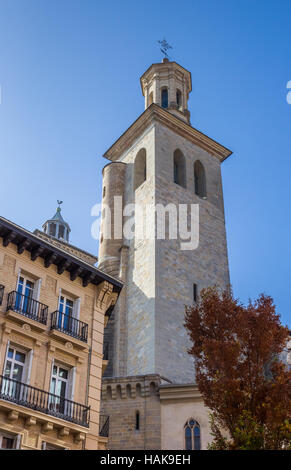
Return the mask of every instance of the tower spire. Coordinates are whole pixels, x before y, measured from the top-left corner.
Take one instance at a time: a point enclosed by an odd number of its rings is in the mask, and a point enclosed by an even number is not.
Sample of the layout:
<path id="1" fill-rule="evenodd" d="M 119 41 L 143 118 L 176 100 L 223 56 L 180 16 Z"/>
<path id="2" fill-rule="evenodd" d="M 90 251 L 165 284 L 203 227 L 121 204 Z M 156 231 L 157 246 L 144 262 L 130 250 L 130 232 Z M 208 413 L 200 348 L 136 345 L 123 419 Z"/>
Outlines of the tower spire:
<path id="1" fill-rule="evenodd" d="M 57 200 L 58 207 L 57 207 L 55 215 L 50 219 L 47 220 L 43 225 L 43 231 L 48 235 L 63 241 L 69 242 L 69 234 L 71 230 L 69 225 L 63 218 L 61 214 L 61 204 L 63 204 L 63 201 Z"/>

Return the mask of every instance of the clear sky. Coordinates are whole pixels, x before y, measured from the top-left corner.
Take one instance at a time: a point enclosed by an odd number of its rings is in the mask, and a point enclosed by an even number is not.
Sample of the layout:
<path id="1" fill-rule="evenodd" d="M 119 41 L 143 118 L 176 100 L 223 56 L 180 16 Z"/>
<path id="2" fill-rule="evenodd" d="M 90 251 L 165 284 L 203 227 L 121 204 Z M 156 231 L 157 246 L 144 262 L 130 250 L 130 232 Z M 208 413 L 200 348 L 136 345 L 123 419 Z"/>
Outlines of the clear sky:
<path id="1" fill-rule="evenodd" d="M 173 48 L 171 58 L 192 72 L 193 88 L 190 100 L 191 124 L 235 152 L 222 166 L 231 281 L 236 295 L 245 302 L 263 292 L 273 296 L 284 323 L 291 325 L 290 284 L 290 192 L 291 106 L 286 102 L 287 83 L 291 78 L 291 2 L 286 0 L 148 0 L 144 2 L 133 0 L 0 0 L 0 78 L 2 101 L 0 107 L 1 215 L 30 230 L 37 228 L 55 212 L 57 199 L 63 199 L 63 215 L 72 227 L 71 242 L 95 254 L 99 245 L 91 236 L 91 207 L 101 199 L 101 169 L 108 162 L 101 156 L 110 146 L 145 109 L 138 78 L 153 63 L 162 60 L 157 41 L 165 36 Z"/>

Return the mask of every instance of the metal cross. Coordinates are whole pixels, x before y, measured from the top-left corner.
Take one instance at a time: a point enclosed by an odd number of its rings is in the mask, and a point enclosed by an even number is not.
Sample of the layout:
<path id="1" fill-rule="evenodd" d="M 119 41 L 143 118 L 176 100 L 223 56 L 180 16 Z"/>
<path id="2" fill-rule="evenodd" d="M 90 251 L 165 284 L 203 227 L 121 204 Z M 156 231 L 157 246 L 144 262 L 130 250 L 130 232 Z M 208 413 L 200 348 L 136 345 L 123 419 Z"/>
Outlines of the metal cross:
<path id="1" fill-rule="evenodd" d="M 165 38 L 162 40 L 158 40 L 158 42 L 160 45 L 160 49 L 162 53 L 163 53 L 166 58 L 169 58 L 168 53 L 168 49 L 173 49 L 171 45 L 169 45 Z"/>

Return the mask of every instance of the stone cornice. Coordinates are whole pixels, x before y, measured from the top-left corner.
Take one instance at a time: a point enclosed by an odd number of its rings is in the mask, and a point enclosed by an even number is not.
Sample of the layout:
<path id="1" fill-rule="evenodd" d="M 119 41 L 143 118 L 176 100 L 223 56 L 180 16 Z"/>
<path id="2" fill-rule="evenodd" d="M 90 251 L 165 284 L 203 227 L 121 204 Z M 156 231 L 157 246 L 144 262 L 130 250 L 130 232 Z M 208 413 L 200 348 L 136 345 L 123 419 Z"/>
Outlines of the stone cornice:
<path id="1" fill-rule="evenodd" d="M 162 72 L 166 70 L 171 70 L 173 74 L 175 71 L 179 71 L 180 73 L 186 77 L 188 86 L 188 92 L 192 92 L 192 84 L 191 73 L 186 69 L 179 64 L 175 62 L 169 62 L 171 61 L 167 62 L 153 63 L 144 73 L 140 78 L 140 80 L 143 96 L 144 94 L 143 80 L 148 80 L 151 75 L 153 76 L 156 73 Z"/>
<path id="2" fill-rule="evenodd" d="M 193 384 L 178 384 L 176 385 L 172 384 L 166 385 L 161 385 L 159 389 L 160 399 L 161 401 L 186 399 L 191 400 L 195 399 L 196 400 L 201 400 L 202 397 L 197 385 Z"/>
<path id="3" fill-rule="evenodd" d="M 105 153 L 103 156 L 112 161 L 117 161 L 122 155 L 147 128 L 154 122 L 158 122 L 172 130 L 212 155 L 222 162 L 232 154 L 232 151 L 231 151 L 217 142 L 159 106 L 153 103 L 139 117 L 117 140 Z"/>

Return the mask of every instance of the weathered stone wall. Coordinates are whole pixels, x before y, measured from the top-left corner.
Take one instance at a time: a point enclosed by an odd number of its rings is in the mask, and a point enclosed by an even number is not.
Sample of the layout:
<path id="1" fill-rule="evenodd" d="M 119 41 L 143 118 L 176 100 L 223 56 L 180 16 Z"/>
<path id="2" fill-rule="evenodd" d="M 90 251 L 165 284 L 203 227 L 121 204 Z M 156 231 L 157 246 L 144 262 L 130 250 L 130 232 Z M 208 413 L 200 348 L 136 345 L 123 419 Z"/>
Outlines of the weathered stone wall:
<path id="1" fill-rule="evenodd" d="M 110 416 L 110 429 L 109 434 L 108 449 L 113 450 L 128 450 L 161 449 L 161 428 L 160 405 L 158 389 L 160 382 L 160 377 L 156 375 L 147 375 L 145 376 L 117 377 L 103 379 L 102 386 L 102 413 Z M 140 424 L 139 429 L 136 429 L 136 412 L 139 412 L 139 417 Z"/>
<path id="2" fill-rule="evenodd" d="M 190 213 L 190 204 L 199 204 L 199 244 L 196 250 L 181 250 L 180 239 L 175 240 L 143 239 L 124 240 L 127 250 L 127 269 L 124 288 L 114 312 L 114 317 L 108 326 L 112 344 L 112 367 L 109 363 L 107 375 L 130 375 L 158 373 L 177 383 L 190 383 L 194 381 L 194 370 L 193 359 L 186 353 L 190 345 L 184 326 L 185 305 L 193 305 L 193 283 L 198 284 L 198 290 L 216 284 L 224 289 L 229 283 L 228 262 L 220 165 L 219 160 L 178 134 L 159 123 L 154 123 L 119 160 L 126 163 L 125 182 L 125 204 L 134 202 L 144 207 L 149 204 L 161 204 L 166 206 L 170 203 L 177 205 L 187 203 Z M 145 148 L 147 153 L 147 180 L 134 191 L 133 187 L 134 159 L 141 148 Z M 174 183 L 173 153 L 176 149 L 180 149 L 186 159 L 186 189 Z M 199 159 L 205 167 L 207 198 L 201 198 L 194 193 L 194 162 Z M 154 213 L 146 225 L 156 228 Z M 125 217 L 124 224 L 129 219 Z"/>
<path id="3" fill-rule="evenodd" d="M 185 443 L 185 425 L 187 421 L 193 419 L 199 424 L 200 430 L 200 438 L 201 450 L 206 450 L 212 439 L 210 427 L 210 418 L 209 411 L 205 406 L 201 395 L 198 389 L 197 385 L 192 384 L 184 385 L 169 385 L 162 385 L 159 390 L 161 407 L 161 450 L 182 450 L 186 448 Z"/>
<path id="4" fill-rule="evenodd" d="M 229 282 L 228 262 L 220 166 L 219 160 L 162 125 L 156 124 L 156 151 L 155 162 L 156 166 L 155 197 L 156 204 L 187 204 L 190 212 L 190 204 L 199 204 L 199 244 L 196 250 L 181 250 L 181 240 L 156 240 L 155 253 L 156 253 L 155 272 L 156 283 L 155 288 L 155 343 L 156 353 L 155 372 L 163 375 L 177 383 L 194 382 L 194 368 L 192 358 L 186 353 L 190 345 L 184 326 L 185 305 L 193 305 L 193 283 L 197 284 L 199 289 L 216 284 L 221 287 L 226 287 Z M 173 182 L 173 154 L 178 147 L 186 159 L 186 188 L 179 186 Z M 202 199 L 194 193 L 194 163 L 198 159 L 204 165 L 206 176 L 207 199 Z"/>

